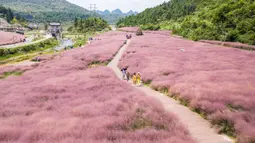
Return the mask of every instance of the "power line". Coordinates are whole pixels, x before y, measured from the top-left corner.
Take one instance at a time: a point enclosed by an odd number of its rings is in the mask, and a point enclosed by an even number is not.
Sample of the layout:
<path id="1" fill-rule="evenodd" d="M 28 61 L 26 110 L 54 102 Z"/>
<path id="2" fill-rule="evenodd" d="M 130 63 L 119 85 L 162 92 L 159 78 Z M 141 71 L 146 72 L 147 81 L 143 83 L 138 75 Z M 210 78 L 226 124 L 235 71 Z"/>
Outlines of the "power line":
<path id="1" fill-rule="evenodd" d="M 91 17 L 95 17 L 96 15 L 96 11 L 97 9 L 96 4 L 90 4 L 90 7 L 89 8 Z"/>

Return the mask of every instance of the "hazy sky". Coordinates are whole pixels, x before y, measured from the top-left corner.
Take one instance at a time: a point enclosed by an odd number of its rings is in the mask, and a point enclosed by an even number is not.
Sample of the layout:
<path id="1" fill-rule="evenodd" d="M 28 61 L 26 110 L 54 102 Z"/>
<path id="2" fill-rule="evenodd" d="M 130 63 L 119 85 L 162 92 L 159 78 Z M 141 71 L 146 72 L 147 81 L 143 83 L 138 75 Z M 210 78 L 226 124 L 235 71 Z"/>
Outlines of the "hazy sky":
<path id="1" fill-rule="evenodd" d="M 169 1 L 167 0 L 67 0 L 70 2 L 76 4 L 85 8 L 88 9 L 90 4 L 96 4 L 98 9 L 100 10 L 104 10 L 107 9 L 111 11 L 112 10 L 119 8 L 124 12 L 129 12 L 127 11 L 132 10 L 140 12 L 147 8 L 152 7 L 153 7 L 162 3 L 165 1 Z"/>

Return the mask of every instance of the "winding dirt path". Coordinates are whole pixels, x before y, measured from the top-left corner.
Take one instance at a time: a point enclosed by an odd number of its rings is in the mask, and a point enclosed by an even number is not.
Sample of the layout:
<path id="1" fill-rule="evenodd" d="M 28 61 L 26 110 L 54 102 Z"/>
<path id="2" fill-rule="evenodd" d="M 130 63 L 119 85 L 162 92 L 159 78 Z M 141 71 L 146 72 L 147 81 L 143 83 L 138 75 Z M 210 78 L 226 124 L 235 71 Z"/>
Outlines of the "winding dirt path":
<path id="1" fill-rule="evenodd" d="M 193 112 L 188 108 L 180 104 L 175 100 L 164 95 L 151 89 L 152 88 L 141 86 L 143 87 L 134 87 L 143 92 L 148 96 L 150 96 L 160 101 L 166 110 L 167 111 L 176 114 L 183 124 L 185 124 L 191 135 L 198 143 L 231 143 L 234 141 L 228 137 L 224 135 L 219 135 L 214 129 L 209 126 L 211 126 L 209 122 L 201 117 L 197 114 Z M 114 58 L 108 65 L 116 74 L 120 79 L 122 78 L 122 74 L 117 65 L 122 55 L 128 46 L 131 41 L 129 39 L 126 44 L 120 49 L 118 53 Z"/>

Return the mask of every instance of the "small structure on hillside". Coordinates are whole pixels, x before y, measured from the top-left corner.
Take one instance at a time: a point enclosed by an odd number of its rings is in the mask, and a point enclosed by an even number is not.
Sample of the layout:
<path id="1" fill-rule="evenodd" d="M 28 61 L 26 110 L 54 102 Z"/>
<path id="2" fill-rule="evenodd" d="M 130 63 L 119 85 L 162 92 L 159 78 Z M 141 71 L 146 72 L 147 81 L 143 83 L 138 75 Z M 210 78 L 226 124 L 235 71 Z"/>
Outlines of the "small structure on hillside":
<path id="1" fill-rule="evenodd" d="M 142 29 L 140 27 L 136 32 L 137 37 L 138 36 L 142 36 L 143 34 Z"/>
<path id="2" fill-rule="evenodd" d="M 25 28 L 23 28 L 23 26 L 17 23 L 15 24 L 9 24 L 4 18 L 0 18 L 0 31 L 11 32 L 17 32 L 18 34 L 17 30 L 20 31 L 22 30 L 24 33 Z M 19 34 L 21 34 L 20 32 Z"/>
<path id="3" fill-rule="evenodd" d="M 34 23 L 30 23 L 28 26 L 29 29 L 31 30 L 38 29 L 39 28 L 38 24 Z"/>
<path id="4" fill-rule="evenodd" d="M 51 36 L 58 38 L 56 37 L 61 37 L 62 28 L 60 23 L 50 23 L 49 26 L 49 32 L 53 35 Z"/>

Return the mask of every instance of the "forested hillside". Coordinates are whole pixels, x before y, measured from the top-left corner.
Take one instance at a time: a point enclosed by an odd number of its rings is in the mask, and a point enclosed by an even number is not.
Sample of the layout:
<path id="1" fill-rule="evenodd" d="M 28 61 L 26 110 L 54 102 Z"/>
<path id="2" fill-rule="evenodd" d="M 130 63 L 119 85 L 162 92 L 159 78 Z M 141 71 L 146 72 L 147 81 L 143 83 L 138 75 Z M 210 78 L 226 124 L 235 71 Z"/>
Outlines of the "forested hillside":
<path id="1" fill-rule="evenodd" d="M 79 33 L 82 32 L 84 33 L 91 32 L 101 31 L 107 28 L 110 29 L 109 25 L 108 24 L 105 20 L 101 18 L 96 18 L 93 17 L 85 19 L 75 18 L 73 25 L 68 29 L 68 31 L 77 32 Z"/>
<path id="2" fill-rule="evenodd" d="M 58 22 L 65 21 L 69 21 L 74 20 L 75 17 L 80 17 L 85 18 L 89 16 L 89 11 L 83 8 L 76 5 L 72 4 L 65 0 L 0 0 L 0 6 L 1 4 L 7 8 L 11 8 L 14 12 L 15 13 L 19 13 L 23 17 L 31 21 L 39 22 L 43 22 L 60 21 Z"/>
<path id="3" fill-rule="evenodd" d="M 2 6 L 0 6 L 0 17 L 4 18 L 8 21 L 6 22 L 9 22 L 9 24 L 14 17 L 14 15 L 12 11 L 10 10 L 12 9 L 8 9 Z"/>
<path id="4" fill-rule="evenodd" d="M 0 5 L 0 18 L 2 18 L 7 19 L 5 20 L 9 23 L 15 24 L 13 23 L 18 23 L 24 25 L 22 26 L 26 25 L 26 20 L 18 14 L 14 14 L 12 10 L 10 8 L 6 8 Z M 0 24 L 1 26 L 1 22 Z"/>
<path id="5" fill-rule="evenodd" d="M 251 44 L 255 44 L 255 0 L 172 0 L 162 4 L 153 8 L 146 9 L 145 11 L 135 16 L 129 16 L 121 20 L 116 24 L 120 27 L 127 26 L 140 26 L 144 29 L 156 30 L 161 29 L 166 29 L 173 30 L 174 33 L 185 37 L 194 40 L 206 39 L 211 40 L 234 41 Z"/>

